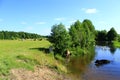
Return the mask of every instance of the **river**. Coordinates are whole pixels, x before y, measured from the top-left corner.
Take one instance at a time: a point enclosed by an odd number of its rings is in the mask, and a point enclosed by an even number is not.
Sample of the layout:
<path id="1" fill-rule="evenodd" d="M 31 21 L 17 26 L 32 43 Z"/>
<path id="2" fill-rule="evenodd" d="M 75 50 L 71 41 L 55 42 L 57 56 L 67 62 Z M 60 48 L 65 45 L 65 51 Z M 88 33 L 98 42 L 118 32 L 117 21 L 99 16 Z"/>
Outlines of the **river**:
<path id="1" fill-rule="evenodd" d="M 95 46 L 95 54 L 89 55 L 86 54 L 85 56 L 74 58 L 71 59 L 68 66 L 68 69 L 71 70 L 72 75 L 71 73 L 70 76 L 74 76 L 75 80 L 119 80 L 120 78 L 120 49 L 118 48 L 113 48 L 113 47 L 111 48 L 107 46 Z M 110 60 L 110 63 L 106 64 L 99 65 L 95 65 L 95 61 L 97 60 L 101 60 L 103 59 Z"/>

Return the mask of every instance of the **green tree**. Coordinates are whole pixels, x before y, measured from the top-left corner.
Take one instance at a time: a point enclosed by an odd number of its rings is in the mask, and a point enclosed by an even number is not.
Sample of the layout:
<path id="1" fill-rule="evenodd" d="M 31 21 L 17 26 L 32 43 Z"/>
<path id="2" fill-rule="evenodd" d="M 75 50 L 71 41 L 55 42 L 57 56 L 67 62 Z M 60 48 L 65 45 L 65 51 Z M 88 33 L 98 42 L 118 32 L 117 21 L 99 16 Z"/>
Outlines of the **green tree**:
<path id="1" fill-rule="evenodd" d="M 97 41 L 106 41 L 107 39 L 107 31 L 105 30 L 101 30 L 103 31 L 97 31 L 96 40 Z"/>
<path id="2" fill-rule="evenodd" d="M 80 46 L 82 48 L 87 47 L 91 45 L 91 42 L 92 44 L 95 38 L 95 30 L 93 25 L 91 21 L 86 19 L 81 23 L 79 20 L 77 21 L 72 25 L 71 26 L 69 30 L 69 32 L 72 38 L 73 46 L 74 47 Z"/>
<path id="3" fill-rule="evenodd" d="M 7 39 L 11 40 L 12 39 L 36 39 L 41 37 L 42 36 L 34 33 L 32 33 L 20 32 L 6 31 L 0 31 L 0 39 Z"/>
<path id="4" fill-rule="evenodd" d="M 90 20 L 86 19 L 82 22 L 83 26 L 83 27 L 86 33 L 88 41 L 91 42 L 95 40 L 95 30 L 94 26 Z"/>
<path id="5" fill-rule="evenodd" d="M 95 31 L 94 25 L 91 23 L 93 22 L 87 19 L 86 18 L 83 22 L 84 24 L 85 22 L 90 31 L 94 33 Z"/>
<path id="6" fill-rule="evenodd" d="M 117 35 L 117 34 L 116 30 L 112 27 L 108 32 L 107 35 L 107 39 L 108 41 L 112 41 L 116 39 Z"/>
<path id="7" fill-rule="evenodd" d="M 118 34 L 118 40 L 120 43 L 120 34 Z"/>
<path id="8" fill-rule="evenodd" d="M 82 32 L 81 26 L 82 26 L 80 21 L 79 20 L 77 21 L 72 25 L 70 26 L 69 33 L 71 35 L 72 41 L 72 46 L 74 47 L 81 46 L 82 38 L 83 37 Z"/>
<path id="9" fill-rule="evenodd" d="M 0 32 L 0 39 L 4 39 L 4 33 L 2 32 Z"/>
<path id="10" fill-rule="evenodd" d="M 66 30 L 64 25 L 61 23 L 57 25 L 53 25 L 51 31 L 52 32 L 49 38 L 49 40 L 52 44 L 53 43 L 55 53 L 63 54 L 64 51 L 70 47 L 70 36 Z"/>

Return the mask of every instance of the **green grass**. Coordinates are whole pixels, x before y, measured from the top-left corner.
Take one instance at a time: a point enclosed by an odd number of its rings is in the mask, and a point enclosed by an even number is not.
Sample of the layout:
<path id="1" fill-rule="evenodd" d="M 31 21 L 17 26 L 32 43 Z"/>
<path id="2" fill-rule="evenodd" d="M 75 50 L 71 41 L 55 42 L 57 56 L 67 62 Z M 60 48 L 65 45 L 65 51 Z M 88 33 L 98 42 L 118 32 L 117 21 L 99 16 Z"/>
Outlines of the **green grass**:
<path id="1" fill-rule="evenodd" d="M 120 42 L 116 41 L 114 41 L 113 44 L 114 46 L 120 48 Z"/>
<path id="2" fill-rule="evenodd" d="M 65 66 L 58 61 L 54 59 L 54 57 L 52 53 L 48 54 L 46 54 L 44 50 L 45 50 L 51 45 L 47 40 L 37 41 L 31 41 L 27 40 L 23 41 L 13 40 L 0 40 L 0 76 L 4 76 L 7 77 L 10 73 L 8 72 L 12 69 L 17 68 L 24 68 L 29 70 L 33 70 L 34 68 L 34 66 L 38 65 L 42 66 L 46 66 L 57 69 L 58 71 L 62 71 L 67 72 L 67 70 Z"/>

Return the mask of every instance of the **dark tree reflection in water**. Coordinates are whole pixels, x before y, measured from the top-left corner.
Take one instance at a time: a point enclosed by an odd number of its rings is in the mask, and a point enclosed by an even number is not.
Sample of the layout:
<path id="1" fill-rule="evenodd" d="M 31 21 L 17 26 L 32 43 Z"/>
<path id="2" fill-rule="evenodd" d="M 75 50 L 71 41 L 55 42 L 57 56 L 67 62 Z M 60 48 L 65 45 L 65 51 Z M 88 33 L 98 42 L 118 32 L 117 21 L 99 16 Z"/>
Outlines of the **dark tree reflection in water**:
<path id="1" fill-rule="evenodd" d="M 69 68 L 67 69 L 71 71 L 70 77 L 71 76 L 73 76 L 75 79 L 75 77 L 79 80 L 79 79 L 82 80 L 79 78 L 81 78 L 80 74 L 81 75 L 84 73 L 91 63 L 91 62 L 94 58 L 95 57 L 95 53 L 93 48 L 90 49 L 92 49 L 90 53 L 83 55 L 82 55 L 78 57 L 74 57 L 70 59 L 70 61 L 67 66 Z"/>
<path id="2" fill-rule="evenodd" d="M 94 52 L 95 50 L 95 54 L 93 53 L 94 54 L 89 54 L 82 56 L 72 58 L 67 66 L 68 66 L 68 68 L 71 72 L 70 76 L 74 76 L 75 80 L 119 80 L 120 78 L 120 50 L 119 48 L 115 48 L 110 46 L 105 46 L 106 45 L 102 46 L 96 46 Z M 96 60 L 103 60 L 101 59 L 110 60 L 110 63 L 102 65 L 96 66 L 95 63 Z"/>

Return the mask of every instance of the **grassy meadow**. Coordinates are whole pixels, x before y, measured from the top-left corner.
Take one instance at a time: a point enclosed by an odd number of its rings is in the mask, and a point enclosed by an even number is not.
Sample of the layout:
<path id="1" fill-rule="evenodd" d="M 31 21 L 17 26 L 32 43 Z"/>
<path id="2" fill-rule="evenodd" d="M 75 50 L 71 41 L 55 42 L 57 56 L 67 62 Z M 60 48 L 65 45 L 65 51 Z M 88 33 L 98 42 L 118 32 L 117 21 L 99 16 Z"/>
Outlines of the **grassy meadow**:
<path id="1" fill-rule="evenodd" d="M 30 70 L 34 70 L 34 67 L 38 65 L 43 66 L 47 66 L 51 68 L 56 69 L 58 71 L 62 71 L 66 72 L 67 69 L 66 69 L 64 65 L 63 65 L 58 61 L 54 59 L 53 53 L 48 54 L 46 53 L 46 49 L 51 45 L 47 40 L 37 41 L 23 40 L 25 41 L 13 40 L 0 40 L 0 76 L 4 76 L 5 77 L 9 76 L 10 72 L 11 69 L 20 68 L 22 68 Z"/>
<path id="2" fill-rule="evenodd" d="M 113 41 L 113 45 L 118 48 L 120 48 L 120 42 L 116 41 Z"/>

